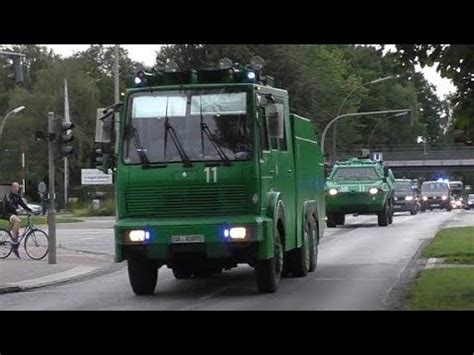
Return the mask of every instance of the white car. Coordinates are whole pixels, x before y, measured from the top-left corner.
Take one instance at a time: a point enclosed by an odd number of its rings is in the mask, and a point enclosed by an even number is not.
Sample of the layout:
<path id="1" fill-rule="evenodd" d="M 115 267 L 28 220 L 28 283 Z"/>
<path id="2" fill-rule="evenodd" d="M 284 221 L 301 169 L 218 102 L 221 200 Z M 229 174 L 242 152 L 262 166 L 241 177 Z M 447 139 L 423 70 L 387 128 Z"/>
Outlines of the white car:
<path id="1" fill-rule="evenodd" d="M 42 208 L 40 205 L 29 203 L 23 197 L 23 202 L 32 210 L 34 214 L 41 214 L 42 212 Z M 26 215 L 27 213 L 20 205 L 19 208 L 18 207 L 17 212 L 21 215 Z"/>

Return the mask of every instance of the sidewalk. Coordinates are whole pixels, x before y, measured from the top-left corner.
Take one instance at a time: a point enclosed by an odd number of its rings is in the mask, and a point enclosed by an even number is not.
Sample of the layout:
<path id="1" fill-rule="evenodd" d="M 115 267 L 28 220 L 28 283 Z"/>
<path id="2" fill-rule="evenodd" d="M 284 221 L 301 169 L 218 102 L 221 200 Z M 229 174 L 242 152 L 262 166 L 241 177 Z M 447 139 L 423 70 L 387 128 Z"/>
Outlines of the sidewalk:
<path id="1" fill-rule="evenodd" d="M 113 256 L 103 255 L 98 255 L 57 248 L 57 264 L 48 264 L 48 255 L 42 261 L 36 261 L 29 258 L 22 247 L 19 252 L 22 259 L 18 259 L 12 254 L 6 259 L 0 259 L 0 294 L 4 293 L 24 291 L 29 289 L 57 284 L 60 283 L 115 271 L 124 266 L 124 263 L 114 263 Z"/>

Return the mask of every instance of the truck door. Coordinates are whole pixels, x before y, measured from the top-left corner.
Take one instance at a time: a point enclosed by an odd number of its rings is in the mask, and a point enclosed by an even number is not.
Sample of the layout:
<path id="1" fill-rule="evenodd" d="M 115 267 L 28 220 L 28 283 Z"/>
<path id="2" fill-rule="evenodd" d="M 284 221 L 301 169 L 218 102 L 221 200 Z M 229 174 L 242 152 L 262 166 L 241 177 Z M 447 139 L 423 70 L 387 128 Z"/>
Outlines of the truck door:
<path id="1" fill-rule="evenodd" d="M 267 183 L 265 180 L 271 181 L 269 186 L 280 192 L 285 208 L 287 227 L 287 238 L 286 249 L 294 247 L 295 220 L 296 192 L 292 141 L 291 140 L 291 129 L 289 119 L 288 103 L 286 98 L 272 97 L 267 98 L 264 108 L 264 118 L 268 134 L 268 146 L 269 152 L 262 151 L 263 158 L 261 163 L 262 181 L 262 188 Z M 271 178 L 266 176 L 273 176 Z"/>

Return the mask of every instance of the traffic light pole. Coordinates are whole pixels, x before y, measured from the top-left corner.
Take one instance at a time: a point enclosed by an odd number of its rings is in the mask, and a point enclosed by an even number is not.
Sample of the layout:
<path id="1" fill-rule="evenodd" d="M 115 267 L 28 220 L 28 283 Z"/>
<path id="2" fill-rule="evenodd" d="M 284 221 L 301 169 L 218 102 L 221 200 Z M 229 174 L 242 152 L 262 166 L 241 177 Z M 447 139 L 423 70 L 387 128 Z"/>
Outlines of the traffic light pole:
<path id="1" fill-rule="evenodd" d="M 55 180 L 54 151 L 56 138 L 55 136 L 54 113 L 49 111 L 48 116 L 48 152 L 49 174 L 49 198 L 48 219 L 47 217 L 48 225 L 49 245 L 48 264 L 56 264 L 56 221 L 55 198 Z"/>

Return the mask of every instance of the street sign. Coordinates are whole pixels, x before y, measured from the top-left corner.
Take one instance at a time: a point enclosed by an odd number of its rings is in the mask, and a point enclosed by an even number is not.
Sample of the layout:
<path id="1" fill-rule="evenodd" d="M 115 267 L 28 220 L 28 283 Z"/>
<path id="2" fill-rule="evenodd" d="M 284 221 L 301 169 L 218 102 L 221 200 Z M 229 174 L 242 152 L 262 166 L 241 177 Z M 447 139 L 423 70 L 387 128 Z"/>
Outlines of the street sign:
<path id="1" fill-rule="evenodd" d="M 38 191 L 41 193 L 45 193 L 47 191 L 47 187 L 45 183 L 46 182 L 41 181 L 38 185 Z"/>
<path id="2" fill-rule="evenodd" d="M 101 171 L 97 169 L 81 169 L 81 184 L 84 185 L 104 185 L 113 184 L 112 174 L 106 174 Z"/>
<path id="3" fill-rule="evenodd" d="M 372 159 L 379 162 L 383 161 L 383 154 L 380 152 L 374 152 L 373 155 Z"/>

